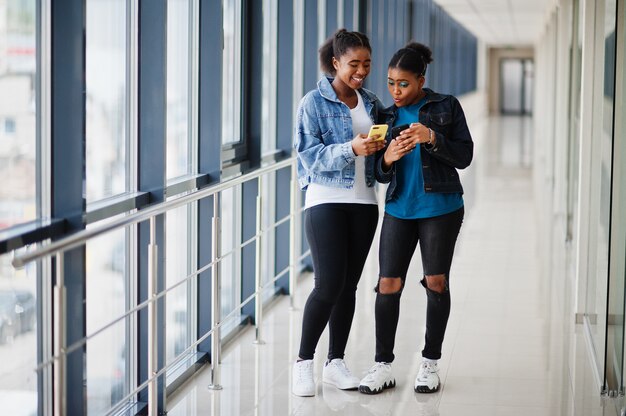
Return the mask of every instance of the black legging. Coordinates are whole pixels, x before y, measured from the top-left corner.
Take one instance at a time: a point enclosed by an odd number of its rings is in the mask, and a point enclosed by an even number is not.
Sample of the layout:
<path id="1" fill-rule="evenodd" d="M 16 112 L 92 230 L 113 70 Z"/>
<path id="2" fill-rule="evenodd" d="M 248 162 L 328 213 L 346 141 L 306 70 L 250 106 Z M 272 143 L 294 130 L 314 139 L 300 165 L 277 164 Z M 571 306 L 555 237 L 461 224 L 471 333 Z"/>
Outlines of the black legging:
<path id="1" fill-rule="evenodd" d="M 312 359 L 319 339 L 327 323 L 329 324 L 329 344 L 328 359 L 343 358 L 353 318 L 355 306 L 355 293 L 376 229 L 378 217 L 378 206 L 370 204 L 347 204 L 337 203 L 313 206 L 305 211 L 305 224 L 307 239 L 311 250 L 314 272 L 314 287 L 306 303 L 303 314 L 302 333 L 299 354 L 300 359 Z"/>

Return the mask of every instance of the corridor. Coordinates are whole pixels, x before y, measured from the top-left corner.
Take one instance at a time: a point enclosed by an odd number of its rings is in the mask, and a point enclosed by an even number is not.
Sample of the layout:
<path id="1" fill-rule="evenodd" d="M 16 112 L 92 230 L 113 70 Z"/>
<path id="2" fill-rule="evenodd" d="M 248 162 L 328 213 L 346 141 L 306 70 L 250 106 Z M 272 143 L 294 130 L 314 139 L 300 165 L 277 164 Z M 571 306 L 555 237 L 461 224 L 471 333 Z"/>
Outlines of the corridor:
<path id="1" fill-rule="evenodd" d="M 402 299 L 395 360 L 392 366 L 398 386 L 374 397 L 352 391 L 342 391 L 321 383 L 322 368 L 328 342 L 326 330 L 316 352 L 317 395 L 313 398 L 296 397 L 290 394 L 290 369 L 298 349 L 302 309 L 312 285 L 312 275 L 303 276 L 297 291 L 296 310 L 290 310 L 288 298 L 282 297 L 266 313 L 263 330 L 263 345 L 255 345 L 253 327 L 223 351 L 221 391 L 210 391 L 207 386 L 211 383 L 209 371 L 200 372 L 168 402 L 169 416 L 180 416 L 193 414 L 214 415 L 378 415 L 551 416 L 571 413 L 574 400 L 585 401 L 583 397 L 574 397 L 567 364 L 568 349 L 577 339 L 567 336 L 571 327 L 564 324 L 562 291 L 556 289 L 562 282 L 548 276 L 538 242 L 540 235 L 535 218 L 531 159 L 532 145 L 532 119 L 509 116 L 475 121 L 471 127 L 476 146 L 474 162 L 462 175 L 467 209 L 451 274 L 452 311 L 440 364 L 443 387 L 438 393 L 427 395 L 414 394 L 412 386 L 418 368 L 425 321 L 425 293 L 418 283 L 421 272 L 419 255 L 414 258 Z M 377 276 L 377 249 L 375 240 L 359 288 L 356 313 L 345 361 L 361 377 L 373 363 L 374 339 L 373 308 L 375 296 L 373 289 Z M 578 408 L 575 414 L 588 416 L 603 413 L 597 401 Z M 584 392 L 584 385 L 575 390 Z"/>

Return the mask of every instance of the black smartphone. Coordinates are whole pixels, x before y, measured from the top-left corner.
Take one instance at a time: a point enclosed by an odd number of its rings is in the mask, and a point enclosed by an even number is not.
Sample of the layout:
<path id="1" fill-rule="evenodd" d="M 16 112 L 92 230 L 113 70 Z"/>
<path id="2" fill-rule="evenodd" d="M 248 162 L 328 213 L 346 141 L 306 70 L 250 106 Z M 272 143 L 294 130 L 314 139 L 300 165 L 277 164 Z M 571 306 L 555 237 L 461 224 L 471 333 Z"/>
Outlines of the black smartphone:
<path id="1" fill-rule="evenodd" d="M 395 139 L 401 132 L 410 127 L 410 125 L 408 124 L 404 124 L 402 125 L 396 126 L 392 128 L 391 133 L 391 139 Z"/>

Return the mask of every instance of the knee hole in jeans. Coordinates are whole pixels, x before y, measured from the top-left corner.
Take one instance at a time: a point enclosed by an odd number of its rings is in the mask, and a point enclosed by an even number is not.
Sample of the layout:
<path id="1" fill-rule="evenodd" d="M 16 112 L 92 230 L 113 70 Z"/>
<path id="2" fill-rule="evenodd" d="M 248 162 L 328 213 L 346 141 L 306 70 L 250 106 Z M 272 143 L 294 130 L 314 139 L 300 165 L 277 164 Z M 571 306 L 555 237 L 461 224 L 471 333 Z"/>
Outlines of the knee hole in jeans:
<path id="1" fill-rule="evenodd" d="M 425 276 L 426 286 L 431 290 L 438 293 L 444 293 L 447 289 L 447 283 L 445 274 L 438 275 L 431 275 Z"/>
<path id="2" fill-rule="evenodd" d="M 392 294 L 399 293 L 402 288 L 402 281 L 400 277 L 380 277 L 377 287 L 378 294 Z"/>

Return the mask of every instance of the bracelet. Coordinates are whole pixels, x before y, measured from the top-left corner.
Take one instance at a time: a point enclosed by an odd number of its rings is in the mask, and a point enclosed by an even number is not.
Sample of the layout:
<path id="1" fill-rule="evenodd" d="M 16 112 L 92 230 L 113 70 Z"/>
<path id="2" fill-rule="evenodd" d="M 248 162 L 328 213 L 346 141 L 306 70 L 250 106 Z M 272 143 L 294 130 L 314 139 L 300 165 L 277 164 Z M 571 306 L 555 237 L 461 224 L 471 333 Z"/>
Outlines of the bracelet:
<path id="1" fill-rule="evenodd" d="M 430 145 L 434 144 L 432 143 L 433 139 L 433 133 L 432 129 L 429 128 L 429 139 L 428 144 Z"/>

